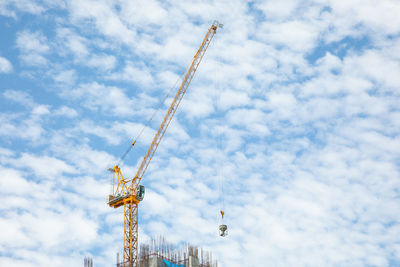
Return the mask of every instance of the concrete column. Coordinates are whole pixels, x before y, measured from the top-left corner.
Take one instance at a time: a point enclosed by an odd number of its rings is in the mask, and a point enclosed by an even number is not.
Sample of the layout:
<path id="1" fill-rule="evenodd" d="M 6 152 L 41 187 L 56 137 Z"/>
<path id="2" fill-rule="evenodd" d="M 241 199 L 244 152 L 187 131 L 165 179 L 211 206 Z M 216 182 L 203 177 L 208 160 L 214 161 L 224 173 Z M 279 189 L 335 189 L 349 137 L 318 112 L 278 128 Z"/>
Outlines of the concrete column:
<path id="1" fill-rule="evenodd" d="M 164 267 L 165 265 L 162 259 L 156 256 L 154 256 L 149 259 L 149 263 L 148 267 Z"/>
<path id="2" fill-rule="evenodd" d="M 199 261 L 196 257 L 190 256 L 189 257 L 189 262 L 188 267 L 199 267 Z"/>

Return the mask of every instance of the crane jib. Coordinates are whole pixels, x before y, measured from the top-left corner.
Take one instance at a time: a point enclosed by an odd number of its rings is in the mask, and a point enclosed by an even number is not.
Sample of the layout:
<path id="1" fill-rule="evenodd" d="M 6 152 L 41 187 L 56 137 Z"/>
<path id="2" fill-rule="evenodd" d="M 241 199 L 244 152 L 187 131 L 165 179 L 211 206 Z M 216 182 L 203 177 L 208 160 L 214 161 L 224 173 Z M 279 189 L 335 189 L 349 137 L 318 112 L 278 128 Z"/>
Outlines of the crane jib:
<path id="1" fill-rule="evenodd" d="M 196 53 L 193 60 L 191 65 L 188 70 L 182 82 L 180 87 L 171 104 L 169 109 L 148 150 L 136 174 L 131 186 L 133 188 L 138 185 L 150 162 L 161 140 L 173 117 L 197 69 L 217 29 L 221 25 L 215 21 L 208 31 L 200 47 Z"/>

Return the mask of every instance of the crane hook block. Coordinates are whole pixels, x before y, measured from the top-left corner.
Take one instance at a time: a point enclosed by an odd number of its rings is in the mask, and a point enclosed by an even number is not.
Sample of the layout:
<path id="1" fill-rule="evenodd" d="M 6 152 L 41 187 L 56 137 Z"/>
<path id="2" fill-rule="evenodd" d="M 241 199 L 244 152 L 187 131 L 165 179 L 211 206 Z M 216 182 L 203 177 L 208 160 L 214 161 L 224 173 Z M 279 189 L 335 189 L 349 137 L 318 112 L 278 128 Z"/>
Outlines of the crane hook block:
<path id="1" fill-rule="evenodd" d="M 219 226 L 220 236 L 224 237 L 227 236 L 228 232 L 227 231 L 227 225 L 223 224 L 222 224 Z"/>

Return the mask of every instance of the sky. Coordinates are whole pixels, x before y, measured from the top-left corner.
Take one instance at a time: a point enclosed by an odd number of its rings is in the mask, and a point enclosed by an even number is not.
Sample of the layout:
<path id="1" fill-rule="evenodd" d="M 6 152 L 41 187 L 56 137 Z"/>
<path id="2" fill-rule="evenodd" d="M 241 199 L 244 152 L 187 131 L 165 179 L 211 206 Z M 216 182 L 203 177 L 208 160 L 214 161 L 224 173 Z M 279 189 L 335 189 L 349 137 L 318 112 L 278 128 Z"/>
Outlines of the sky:
<path id="1" fill-rule="evenodd" d="M 159 235 L 176 244 L 188 242 L 212 252 L 219 266 L 400 266 L 400 2 L 396 0 L 345 0 L 218 1 L 26 0 L 0 0 L 0 266 L 82 266 L 85 255 L 93 258 L 94 266 L 112 266 L 123 245 L 123 209 L 112 209 L 106 204 L 111 178 L 107 169 L 115 164 L 160 105 L 161 107 L 121 166 L 126 178 L 134 175 L 177 89 L 174 85 L 188 66 L 214 19 L 225 25 L 214 37 L 141 183 L 146 187 L 146 195 L 139 208 L 139 242 L 144 243 Z M 224 222 L 228 227 L 228 237 L 218 236 L 221 207 L 225 212 Z"/>

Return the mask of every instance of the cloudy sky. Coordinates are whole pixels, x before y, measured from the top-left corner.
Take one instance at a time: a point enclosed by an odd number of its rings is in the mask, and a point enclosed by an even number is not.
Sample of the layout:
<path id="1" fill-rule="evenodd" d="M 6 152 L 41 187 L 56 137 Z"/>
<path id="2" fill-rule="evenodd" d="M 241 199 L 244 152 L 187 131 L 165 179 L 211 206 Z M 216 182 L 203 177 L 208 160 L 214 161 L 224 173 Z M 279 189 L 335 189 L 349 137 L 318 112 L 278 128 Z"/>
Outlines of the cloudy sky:
<path id="1" fill-rule="evenodd" d="M 0 266 L 82 266 L 84 256 L 93 256 L 94 266 L 111 266 L 123 243 L 123 209 L 110 209 L 105 202 L 110 190 L 110 176 L 106 170 L 117 161 L 168 93 L 168 97 L 123 164 L 122 169 L 125 176 L 132 177 L 158 127 L 175 91 L 174 84 L 187 67 L 211 24 L 216 19 L 225 25 L 215 36 L 183 100 L 142 181 L 146 189 L 146 196 L 140 207 L 140 243 L 160 235 L 177 244 L 186 241 L 211 251 L 221 267 L 252 266 L 400 266 L 400 2 L 396 0 L 337 0 L 223 1 L 1 0 L 0 9 Z M 218 237 L 219 214 L 223 198 L 229 237 Z"/>

